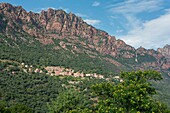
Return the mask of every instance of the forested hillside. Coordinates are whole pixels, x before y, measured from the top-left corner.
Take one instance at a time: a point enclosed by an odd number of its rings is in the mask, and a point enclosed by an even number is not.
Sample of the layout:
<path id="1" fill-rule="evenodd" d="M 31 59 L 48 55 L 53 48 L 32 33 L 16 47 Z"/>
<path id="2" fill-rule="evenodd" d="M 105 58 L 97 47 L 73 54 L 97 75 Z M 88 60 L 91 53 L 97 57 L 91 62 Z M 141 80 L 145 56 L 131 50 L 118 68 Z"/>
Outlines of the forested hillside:
<path id="1" fill-rule="evenodd" d="M 51 113 L 118 113 L 137 113 L 143 112 L 150 113 L 170 113 L 167 108 L 170 108 L 170 80 L 169 71 L 170 69 L 169 54 L 165 54 L 169 49 L 167 45 L 164 49 L 155 50 L 148 50 L 141 47 L 137 49 L 116 38 L 101 30 L 99 30 L 88 24 L 79 17 L 71 13 L 68 14 L 62 10 L 56 10 L 50 9 L 38 13 L 28 12 L 21 7 L 12 5 L 7 3 L 0 3 L 0 113 Z"/>
<path id="2" fill-rule="evenodd" d="M 153 99 L 151 95 L 156 94 L 156 90 L 146 81 L 151 80 L 161 80 L 162 78 L 160 74 L 155 71 L 144 71 L 121 73 L 120 78 L 99 79 L 92 77 L 85 77 L 59 76 L 51 76 L 41 73 L 28 73 L 24 71 L 18 62 L 1 60 L 0 86 L 1 112 L 10 112 L 14 111 L 27 113 L 34 112 L 39 112 L 43 113 L 48 112 L 67 113 L 65 112 L 72 113 L 72 112 L 79 113 L 86 113 L 98 112 L 102 113 L 109 112 L 109 113 L 116 112 L 148 112 L 169 113 L 165 105 Z"/>

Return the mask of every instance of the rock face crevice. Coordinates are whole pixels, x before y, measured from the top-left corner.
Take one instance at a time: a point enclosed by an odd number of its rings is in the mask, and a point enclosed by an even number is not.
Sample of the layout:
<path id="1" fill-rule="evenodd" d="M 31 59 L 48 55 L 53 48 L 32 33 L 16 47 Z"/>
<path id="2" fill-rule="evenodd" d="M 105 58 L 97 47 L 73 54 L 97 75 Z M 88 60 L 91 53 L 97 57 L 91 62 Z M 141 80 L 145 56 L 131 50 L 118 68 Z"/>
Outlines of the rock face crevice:
<path id="1" fill-rule="evenodd" d="M 107 32 L 97 29 L 83 21 L 83 19 L 71 13 L 67 13 L 62 10 L 55 10 L 50 8 L 46 11 L 41 11 L 40 13 L 28 12 L 20 6 L 13 6 L 7 3 L 0 3 L 0 25 L 1 27 L 0 32 L 8 37 L 13 37 L 11 38 L 17 39 L 15 34 L 22 35 L 26 34 L 36 38 L 35 39 L 46 45 L 55 43 L 53 39 L 60 40 L 66 39 L 67 42 L 62 41 L 58 44 L 64 48 L 71 45 L 73 50 L 78 52 L 85 51 L 90 54 L 97 54 L 92 51 L 95 51 L 103 55 L 109 55 L 114 58 L 117 58 L 120 64 L 125 64 L 124 59 L 128 60 L 137 61 L 137 65 L 133 62 L 128 64 L 132 67 L 142 69 L 149 67 L 156 69 L 165 69 L 165 70 L 170 68 L 170 49 L 169 44 L 163 48 L 159 48 L 158 51 L 152 50 L 147 50 L 141 47 L 141 48 L 136 49 L 132 46 L 128 45 L 123 41 L 115 38 L 114 36 L 110 36 Z M 83 50 L 76 45 L 79 44 L 85 49 Z M 115 60 L 109 61 L 111 62 L 115 62 Z M 119 61 L 122 58 L 122 62 Z M 136 58 L 136 54 L 137 56 L 139 58 Z M 57 48 L 59 47 L 54 47 Z"/>

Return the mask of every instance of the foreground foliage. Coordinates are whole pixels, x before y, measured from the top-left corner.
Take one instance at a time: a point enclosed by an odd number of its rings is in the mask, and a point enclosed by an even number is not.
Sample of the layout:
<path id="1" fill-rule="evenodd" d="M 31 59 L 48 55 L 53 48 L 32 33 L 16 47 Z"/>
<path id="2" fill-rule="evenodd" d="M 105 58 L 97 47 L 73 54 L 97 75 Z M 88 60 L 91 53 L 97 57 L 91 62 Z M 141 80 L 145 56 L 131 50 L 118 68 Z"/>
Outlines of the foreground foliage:
<path id="1" fill-rule="evenodd" d="M 98 101 L 97 105 L 91 105 L 95 107 L 94 109 L 88 108 L 84 108 L 77 106 L 77 102 L 80 102 L 80 100 L 76 100 L 78 101 L 74 103 L 74 106 L 72 102 L 70 105 L 75 107 L 68 108 L 71 106 L 68 107 L 67 112 L 72 113 L 95 113 L 93 112 L 100 113 L 141 113 L 139 112 L 146 113 L 170 113 L 170 112 L 165 105 L 157 101 L 152 98 L 152 95 L 156 94 L 156 90 L 151 86 L 150 80 L 161 80 L 162 78 L 160 74 L 155 71 L 138 71 L 134 72 L 125 72 L 121 73 L 120 77 L 123 79 L 123 82 L 119 83 L 116 85 L 111 82 L 107 83 L 105 82 L 98 84 L 94 85 L 91 87 L 93 90 L 93 94 L 96 94 L 96 99 L 97 97 Z M 62 103 L 60 104 L 57 99 L 56 101 L 59 105 L 53 104 L 54 106 L 53 108 L 57 106 L 66 106 Z M 60 108 L 59 112 L 60 111 L 64 110 L 66 108 L 62 107 L 64 108 L 61 110 Z M 71 100 L 67 97 L 70 100 L 63 101 L 66 102 Z M 72 96 L 74 95 L 70 95 L 70 99 Z M 52 113 L 54 113 L 53 110 Z M 78 97 L 73 97 L 76 98 Z"/>
<path id="2" fill-rule="evenodd" d="M 122 112 L 132 113 L 133 112 L 139 112 L 152 113 L 150 112 L 159 113 L 169 113 L 170 111 L 168 111 L 166 106 L 163 104 L 159 102 L 154 100 L 152 97 L 152 95 L 156 94 L 156 92 L 149 81 L 152 80 L 161 80 L 162 78 L 160 74 L 155 71 L 138 71 L 136 72 L 127 72 L 121 73 L 121 77 L 123 80 L 123 82 L 118 84 L 119 85 L 114 85 L 110 83 L 106 83 L 98 84 L 92 87 L 94 90 L 94 91 L 100 98 L 99 104 L 97 106 L 97 112 L 101 113 L 105 113 Z"/>
<path id="3" fill-rule="evenodd" d="M 10 107 L 7 106 L 5 102 L 0 102 L 0 113 L 33 113 L 32 109 L 24 105 L 20 104 L 14 105 Z"/>
<path id="4" fill-rule="evenodd" d="M 14 111 L 26 113 L 33 112 L 37 113 L 41 112 L 60 113 L 105 113 L 123 113 L 121 112 L 130 113 L 143 112 L 148 113 L 152 112 L 159 113 L 170 113 L 165 105 L 153 99 L 153 95 L 155 95 L 156 91 L 152 85 L 153 81 L 158 81 L 162 79 L 161 75 L 155 71 L 147 71 L 125 72 L 121 73 L 120 77 L 124 82 L 119 82 L 115 80 L 110 78 L 109 80 L 103 79 L 97 79 L 88 77 L 84 78 L 64 77 L 52 77 L 45 74 L 37 73 L 28 73 L 24 72 L 18 67 L 16 62 L 1 62 L 0 75 L 0 101 L 5 102 L 5 105 L 0 103 L 1 112 L 11 113 L 15 113 Z"/>
<path id="5" fill-rule="evenodd" d="M 52 101 L 51 105 L 49 105 L 50 112 L 53 113 L 63 113 L 70 112 L 70 110 L 79 109 L 79 108 L 81 109 L 90 108 L 90 100 L 81 92 L 77 91 L 73 89 L 70 89 L 65 92 L 59 94 L 57 98 L 53 101 Z"/>

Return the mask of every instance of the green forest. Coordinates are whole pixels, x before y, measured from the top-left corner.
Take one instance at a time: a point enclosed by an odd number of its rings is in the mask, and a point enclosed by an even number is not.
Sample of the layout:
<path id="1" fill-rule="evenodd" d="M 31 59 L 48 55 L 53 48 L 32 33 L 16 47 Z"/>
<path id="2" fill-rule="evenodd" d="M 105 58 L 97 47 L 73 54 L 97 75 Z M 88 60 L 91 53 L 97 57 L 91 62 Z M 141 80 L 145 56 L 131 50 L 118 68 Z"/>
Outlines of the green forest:
<path id="1" fill-rule="evenodd" d="M 158 81 L 162 79 L 161 74 L 155 71 L 145 71 L 127 72 L 123 72 L 119 75 L 123 80 L 123 82 L 119 82 L 118 80 L 114 79 L 107 80 L 103 79 L 99 79 L 88 77 L 83 78 L 79 78 L 67 76 L 50 76 L 45 74 L 35 73 L 27 73 L 23 72 L 20 68 L 17 68 L 18 64 L 15 62 L 6 62 L 1 62 L 0 85 L 0 113 L 18 113 L 16 112 L 24 113 L 29 113 L 33 112 L 38 113 L 91 113 L 126 113 L 131 112 L 138 113 L 142 112 L 151 113 L 149 112 L 158 113 L 170 113 L 166 105 L 154 99 L 153 95 L 157 94 L 156 93 L 156 89 L 151 85 L 152 81 Z"/>
<path id="2" fill-rule="evenodd" d="M 0 55 L 0 113 L 170 113 L 169 109 L 170 107 L 169 79 L 166 74 L 163 73 L 161 74 L 155 71 L 150 70 L 146 71 L 132 71 L 130 67 L 125 68 L 121 67 L 117 67 L 104 59 L 103 57 L 107 57 L 109 58 L 112 56 L 103 56 L 99 54 L 94 58 L 89 57 L 89 55 L 85 53 L 77 53 L 73 54 L 70 50 L 61 49 L 57 50 L 53 50 L 53 46 L 47 45 L 42 45 L 37 41 L 35 41 L 29 45 L 26 43 L 16 40 L 19 42 L 14 42 L 9 38 L 5 39 L 9 42 L 1 41 L 6 37 L 1 34 Z M 106 77 L 104 79 L 100 79 L 92 77 L 88 77 L 80 78 L 82 77 L 62 76 L 49 76 L 44 72 L 42 73 L 26 72 L 19 66 L 23 63 L 34 66 L 33 67 L 44 69 L 45 66 L 62 66 L 66 68 L 71 68 L 77 71 L 85 73 L 95 73 L 104 75 Z M 114 78 L 114 76 L 120 76 L 121 81 Z M 27 37 L 29 42 L 32 38 L 33 37 Z M 144 55 L 141 59 L 147 59 Z M 125 62 L 123 59 L 119 59 L 120 61 Z M 133 63 L 134 59 L 129 61 Z M 55 41 L 56 45 L 59 42 Z M 150 59 L 154 60 L 153 58 L 149 57 Z"/>

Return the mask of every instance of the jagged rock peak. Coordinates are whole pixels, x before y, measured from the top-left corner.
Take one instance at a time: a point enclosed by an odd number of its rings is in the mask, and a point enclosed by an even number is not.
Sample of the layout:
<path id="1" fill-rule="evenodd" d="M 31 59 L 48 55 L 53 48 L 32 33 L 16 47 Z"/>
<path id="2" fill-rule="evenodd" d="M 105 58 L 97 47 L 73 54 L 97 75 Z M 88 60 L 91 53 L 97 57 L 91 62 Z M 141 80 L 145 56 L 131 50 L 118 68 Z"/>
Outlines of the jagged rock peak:
<path id="1" fill-rule="evenodd" d="M 170 58 L 170 45 L 166 44 L 168 45 L 166 45 L 162 48 L 158 48 L 158 50 L 156 50 L 164 56 L 168 58 Z"/>
<path id="2" fill-rule="evenodd" d="M 0 13 L 2 10 L 5 11 L 13 10 L 14 8 L 11 4 L 7 3 L 0 3 Z"/>
<path id="3" fill-rule="evenodd" d="M 13 7 L 13 5 L 10 5 L 12 4 L 2 2 L 1 4 L 0 2 L 0 8 L 9 7 Z"/>
<path id="4" fill-rule="evenodd" d="M 162 48 L 170 48 L 170 45 L 168 44 L 167 44 Z"/>
<path id="5" fill-rule="evenodd" d="M 1 4 L 0 2 L 0 9 L 2 10 L 7 9 L 11 9 L 11 10 L 15 8 L 25 10 L 21 7 L 23 6 L 14 6 L 11 4 L 2 2 Z"/>
<path id="6" fill-rule="evenodd" d="M 106 54 L 112 54 L 114 57 L 116 54 L 118 49 L 130 50 L 134 50 L 134 48 L 128 45 L 123 41 L 121 40 L 116 40 L 115 36 L 110 36 L 107 32 L 97 29 L 83 21 L 82 18 L 79 17 L 72 13 L 66 13 L 65 11 L 61 10 L 57 10 L 50 8 L 46 11 L 44 10 L 39 13 L 29 12 L 25 11 L 22 7 L 17 7 L 10 5 L 12 4 L 5 3 L 4 6 L 2 2 L 1 7 L 2 5 L 5 9 L 7 7 L 11 7 L 11 9 L 9 10 L 0 10 L 0 14 L 2 14 L 7 21 L 7 26 L 3 26 L 3 31 L 7 33 L 8 34 L 10 34 L 11 30 L 14 31 L 18 32 L 19 30 L 13 27 L 17 25 L 20 30 L 25 32 L 32 36 L 36 37 L 41 43 L 46 44 L 52 44 L 53 42 L 52 38 L 57 38 L 76 37 L 80 37 L 89 42 L 91 48 L 95 49 L 101 53 Z"/>

